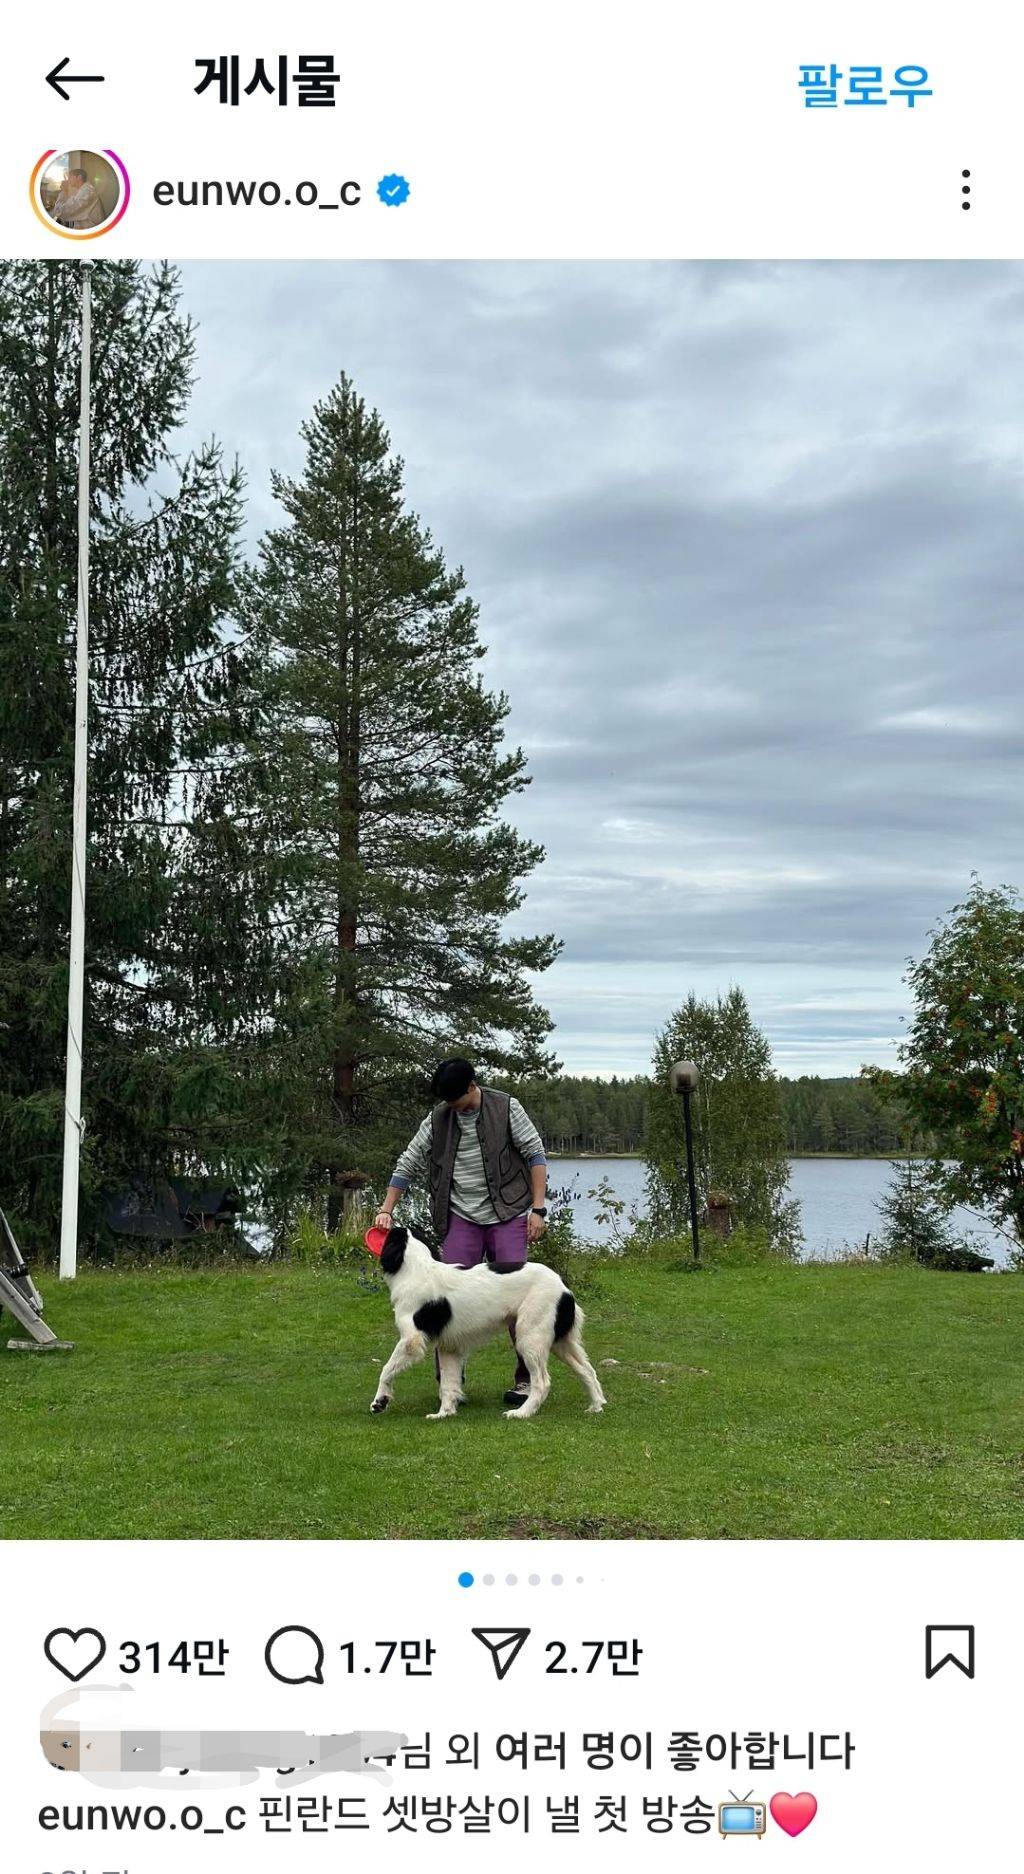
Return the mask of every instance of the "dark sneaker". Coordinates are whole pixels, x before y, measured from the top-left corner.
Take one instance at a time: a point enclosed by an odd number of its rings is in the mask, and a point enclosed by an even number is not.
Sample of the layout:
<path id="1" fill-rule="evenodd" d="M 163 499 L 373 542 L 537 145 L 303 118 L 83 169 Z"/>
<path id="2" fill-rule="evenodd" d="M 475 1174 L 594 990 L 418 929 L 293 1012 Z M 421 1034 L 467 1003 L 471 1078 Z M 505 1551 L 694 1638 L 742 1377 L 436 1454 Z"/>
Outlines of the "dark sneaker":
<path id="1" fill-rule="evenodd" d="M 529 1395 L 529 1388 L 516 1386 L 506 1391 L 503 1397 L 504 1404 L 511 1408 L 518 1408 L 524 1405 Z"/>

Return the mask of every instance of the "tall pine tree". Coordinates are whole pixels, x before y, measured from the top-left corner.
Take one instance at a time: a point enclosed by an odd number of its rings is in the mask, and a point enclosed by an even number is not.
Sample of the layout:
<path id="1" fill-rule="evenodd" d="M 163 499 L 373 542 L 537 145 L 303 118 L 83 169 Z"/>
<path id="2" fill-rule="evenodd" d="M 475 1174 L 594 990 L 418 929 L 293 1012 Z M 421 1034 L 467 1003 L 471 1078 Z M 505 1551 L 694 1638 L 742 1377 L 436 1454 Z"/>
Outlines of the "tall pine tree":
<path id="1" fill-rule="evenodd" d="M 90 765 L 84 1044 L 83 1235 L 90 1236 L 102 1191 L 137 1171 L 215 1168 L 219 1153 L 239 1144 L 238 1069 L 225 1067 L 222 1047 L 262 1006 L 269 940 L 254 894 L 269 872 L 253 864 L 249 830 L 259 819 L 240 810 L 236 768 L 254 727 L 243 648 L 231 629 L 241 485 L 213 442 L 179 462 L 173 436 L 187 414 L 194 365 L 194 339 L 173 269 L 104 261 L 93 272 Z M 11 262 L 0 265 L 0 1203 L 19 1217 L 29 1245 L 52 1247 L 59 1213 L 70 886 L 81 272 L 76 263 Z"/>
<path id="2" fill-rule="evenodd" d="M 250 594 L 250 619 L 264 634 L 271 744 L 263 744 L 275 770 L 274 824 L 294 880 L 286 914 L 291 952 L 277 1014 L 278 1111 L 290 1114 L 294 1150 L 338 1215 L 338 1177 L 371 1152 L 390 1111 L 423 1100 L 422 1073 L 430 1057 L 459 1048 L 490 1069 L 516 1075 L 547 1071 L 549 1018 L 534 1000 L 529 976 L 548 967 L 559 947 L 550 936 L 509 936 L 505 922 L 523 903 L 522 882 L 543 852 L 499 818 L 503 804 L 527 785 L 524 756 L 502 740 L 508 701 L 483 687 L 476 604 L 403 498 L 403 469 L 380 419 L 343 378 L 301 429 L 307 455 L 301 480 L 274 480 L 286 523 L 266 536 Z"/>

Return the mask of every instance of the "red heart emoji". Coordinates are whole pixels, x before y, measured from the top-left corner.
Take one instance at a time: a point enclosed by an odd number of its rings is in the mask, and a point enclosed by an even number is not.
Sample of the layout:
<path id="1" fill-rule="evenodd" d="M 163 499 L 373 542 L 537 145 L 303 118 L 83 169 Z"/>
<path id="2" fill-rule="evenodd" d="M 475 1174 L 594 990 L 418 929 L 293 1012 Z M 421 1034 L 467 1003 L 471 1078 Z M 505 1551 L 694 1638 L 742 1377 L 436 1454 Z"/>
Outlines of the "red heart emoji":
<path id="1" fill-rule="evenodd" d="M 778 1793 L 771 1798 L 770 1811 L 774 1820 L 791 1838 L 799 1835 L 813 1820 L 817 1810 L 817 1800 L 810 1792 L 802 1792 L 796 1795 Z"/>

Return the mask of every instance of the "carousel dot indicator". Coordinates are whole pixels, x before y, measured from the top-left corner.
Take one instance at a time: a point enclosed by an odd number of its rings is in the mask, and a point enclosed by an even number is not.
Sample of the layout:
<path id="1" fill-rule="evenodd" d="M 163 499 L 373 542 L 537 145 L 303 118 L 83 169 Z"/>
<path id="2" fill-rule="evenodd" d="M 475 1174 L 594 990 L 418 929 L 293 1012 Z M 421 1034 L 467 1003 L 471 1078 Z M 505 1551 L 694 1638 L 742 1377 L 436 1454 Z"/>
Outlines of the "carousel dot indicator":
<path id="1" fill-rule="evenodd" d="M 472 1573 L 467 1571 L 462 1571 L 458 1577 L 458 1584 L 463 1588 L 470 1588 L 474 1583 L 474 1577 Z"/>

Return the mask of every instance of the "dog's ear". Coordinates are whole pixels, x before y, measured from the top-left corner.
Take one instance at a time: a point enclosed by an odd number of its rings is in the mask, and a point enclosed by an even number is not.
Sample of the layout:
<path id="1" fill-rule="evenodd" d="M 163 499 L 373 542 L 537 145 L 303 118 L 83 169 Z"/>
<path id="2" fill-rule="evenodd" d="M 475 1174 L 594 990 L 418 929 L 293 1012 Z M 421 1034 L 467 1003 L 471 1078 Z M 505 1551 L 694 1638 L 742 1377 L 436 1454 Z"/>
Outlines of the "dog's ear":
<path id="1" fill-rule="evenodd" d="M 380 1259 L 380 1265 L 384 1275 L 393 1276 L 398 1272 L 403 1264 L 408 1238 L 407 1228 L 393 1226 L 388 1233 Z"/>

